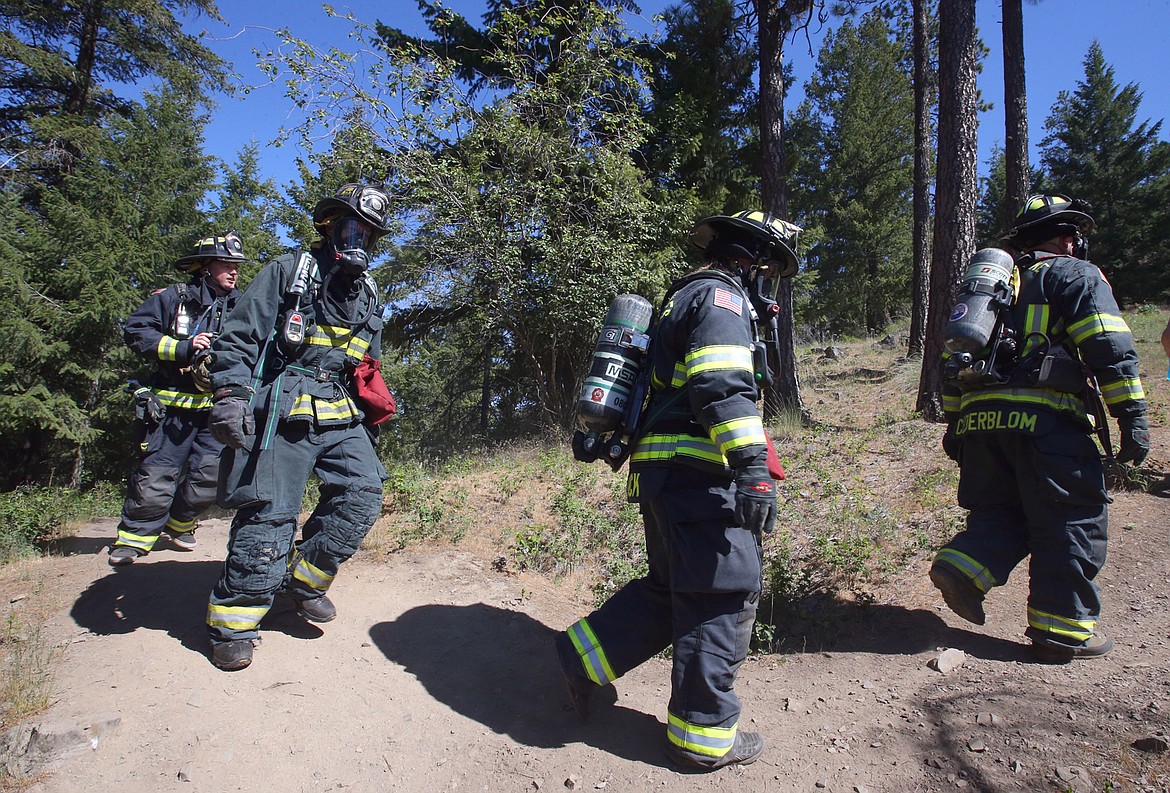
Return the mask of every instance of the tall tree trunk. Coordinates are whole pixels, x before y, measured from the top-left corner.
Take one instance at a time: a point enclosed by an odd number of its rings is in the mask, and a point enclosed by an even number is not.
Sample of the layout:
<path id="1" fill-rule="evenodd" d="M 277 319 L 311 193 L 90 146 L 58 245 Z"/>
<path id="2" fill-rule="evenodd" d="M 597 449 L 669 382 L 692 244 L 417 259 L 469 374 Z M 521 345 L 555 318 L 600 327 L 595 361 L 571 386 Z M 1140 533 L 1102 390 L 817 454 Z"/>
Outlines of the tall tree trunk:
<path id="1" fill-rule="evenodd" d="M 911 358 L 923 356 L 927 311 L 929 303 L 930 251 L 929 243 L 930 197 L 930 71 L 927 45 L 926 10 L 927 0 L 913 0 L 913 85 L 915 110 L 913 200 L 913 249 L 912 304 L 908 354 Z"/>
<path id="2" fill-rule="evenodd" d="M 760 134 L 763 155 L 762 172 L 762 209 L 782 219 L 788 220 L 787 191 L 787 165 L 784 136 L 784 115 L 783 40 L 791 28 L 793 17 L 807 12 L 812 6 L 811 0 L 790 0 L 778 3 L 773 0 L 753 0 L 758 25 Z M 795 347 L 795 319 L 793 307 L 793 288 L 790 278 L 781 282 L 779 294 L 778 337 L 775 341 L 774 381 L 764 394 L 764 418 L 773 418 L 783 411 L 797 411 L 806 419 L 807 412 L 801 397 Z"/>
<path id="3" fill-rule="evenodd" d="M 72 83 L 63 106 L 64 113 L 81 116 L 86 111 L 93 79 L 93 71 L 96 60 L 96 48 L 99 32 L 99 18 L 102 12 L 102 3 L 88 4 L 81 14 L 81 18 L 77 23 L 78 36 L 77 41 L 77 54 Z"/>
<path id="4" fill-rule="evenodd" d="M 927 328 L 917 405 L 928 421 L 943 421 L 941 401 L 943 336 L 962 267 L 974 251 L 977 196 L 977 42 L 975 22 L 975 0 L 947 0 L 939 5 L 939 122 L 936 203 Z"/>
<path id="5" fill-rule="evenodd" d="M 1014 214 L 1027 198 L 1030 190 L 1025 63 L 1022 10 L 1022 0 L 1002 0 L 1002 18 L 1005 121 L 1005 230 L 1014 223 Z"/>

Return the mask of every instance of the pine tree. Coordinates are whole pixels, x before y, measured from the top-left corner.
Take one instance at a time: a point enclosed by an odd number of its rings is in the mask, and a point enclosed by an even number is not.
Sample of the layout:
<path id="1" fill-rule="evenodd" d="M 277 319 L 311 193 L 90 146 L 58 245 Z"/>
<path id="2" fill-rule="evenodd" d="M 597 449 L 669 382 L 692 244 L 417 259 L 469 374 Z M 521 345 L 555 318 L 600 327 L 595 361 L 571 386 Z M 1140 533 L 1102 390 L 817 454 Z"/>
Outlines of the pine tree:
<path id="1" fill-rule="evenodd" d="M 1041 145 L 1042 159 L 1052 189 L 1092 203 L 1096 227 L 1092 235 L 1091 258 L 1106 271 L 1119 298 L 1148 300 L 1170 295 L 1170 269 L 1160 250 L 1165 252 L 1165 230 L 1170 217 L 1165 183 L 1170 176 L 1170 146 L 1158 140 L 1162 122 L 1137 121 L 1142 94 L 1133 82 L 1120 88 L 1098 42 L 1092 42 L 1084 60 L 1084 78 L 1073 92 L 1061 91 L 1044 126 L 1048 132 Z"/>
<path id="2" fill-rule="evenodd" d="M 910 77 L 904 69 L 908 41 L 895 34 L 880 11 L 871 11 L 856 24 L 848 20 L 824 41 L 815 74 L 806 86 L 806 101 L 796 113 L 799 125 L 809 127 L 811 147 L 796 169 L 803 220 L 817 227 L 819 242 L 807 248 L 807 267 L 816 274 L 817 284 L 810 309 L 817 315 L 806 318 L 836 333 L 876 333 L 882 331 L 894 316 L 907 314 L 910 294 L 913 157 L 913 95 Z"/>
<path id="3" fill-rule="evenodd" d="M 251 141 L 241 149 L 234 164 L 223 164 L 220 169 L 221 181 L 217 188 L 218 202 L 210 216 L 211 230 L 220 233 L 232 230 L 239 232 L 244 245 L 244 250 L 251 263 L 241 268 L 241 283 L 245 284 L 261 265 L 283 253 L 284 247 L 279 238 L 277 212 L 279 193 L 271 179 L 261 180 L 259 176 L 259 146 Z"/>

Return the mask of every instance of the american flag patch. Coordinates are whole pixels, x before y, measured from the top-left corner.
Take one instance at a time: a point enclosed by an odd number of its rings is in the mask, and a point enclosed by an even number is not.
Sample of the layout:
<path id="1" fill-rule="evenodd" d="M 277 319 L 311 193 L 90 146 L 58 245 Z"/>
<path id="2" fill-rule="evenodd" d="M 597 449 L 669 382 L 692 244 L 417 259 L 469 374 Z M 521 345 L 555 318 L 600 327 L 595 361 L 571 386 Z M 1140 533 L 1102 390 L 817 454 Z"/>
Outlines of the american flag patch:
<path id="1" fill-rule="evenodd" d="M 713 302 L 715 306 L 730 310 L 738 315 L 742 315 L 743 305 L 742 297 L 734 294 L 728 290 L 720 288 L 715 288 Z"/>

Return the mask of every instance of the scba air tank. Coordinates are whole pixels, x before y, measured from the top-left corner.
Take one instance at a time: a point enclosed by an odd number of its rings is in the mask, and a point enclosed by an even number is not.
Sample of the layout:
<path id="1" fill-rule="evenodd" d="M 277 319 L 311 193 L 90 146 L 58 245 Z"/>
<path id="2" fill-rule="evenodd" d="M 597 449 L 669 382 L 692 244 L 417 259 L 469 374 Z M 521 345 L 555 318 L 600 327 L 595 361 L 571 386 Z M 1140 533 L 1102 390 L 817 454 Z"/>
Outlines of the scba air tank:
<path id="1" fill-rule="evenodd" d="M 592 433 L 602 434 L 618 429 L 631 406 L 630 401 L 636 383 L 642 357 L 647 349 L 649 340 L 646 334 L 653 314 L 653 307 L 645 298 L 631 293 L 615 297 L 609 309 L 599 336 L 578 404 L 578 418 L 581 425 Z"/>
<path id="2" fill-rule="evenodd" d="M 1000 308 L 1011 304 L 1013 298 L 1011 283 L 1014 261 L 1010 254 L 998 248 L 985 248 L 977 251 L 970 260 L 964 279 L 959 286 L 957 299 L 944 332 L 944 342 L 947 352 L 976 354 L 985 349 L 989 343 L 997 322 Z"/>

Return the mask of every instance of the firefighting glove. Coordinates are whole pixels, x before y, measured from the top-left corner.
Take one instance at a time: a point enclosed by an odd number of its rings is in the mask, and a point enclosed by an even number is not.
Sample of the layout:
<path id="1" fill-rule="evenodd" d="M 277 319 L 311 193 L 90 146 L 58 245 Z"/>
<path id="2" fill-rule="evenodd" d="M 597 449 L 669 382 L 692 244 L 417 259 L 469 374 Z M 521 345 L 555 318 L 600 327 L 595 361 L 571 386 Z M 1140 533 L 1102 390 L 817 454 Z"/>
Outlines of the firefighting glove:
<path id="1" fill-rule="evenodd" d="M 157 427 L 166 415 L 166 408 L 149 387 L 141 386 L 134 391 L 135 409 L 136 417 L 149 428 Z"/>
<path id="2" fill-rule="evenodd" d="M 1148 422 L 1145 415 L 1122 416 L 1118 420 L 1120 432 L 1120 447 L 1115 459 L 1117 463 L 1131 463 L 1138 466 L 1144 461 L 1150 450 L 1150 439 Z"/>
<path id="3" fill-rule="evenodd" d="M 774 526 L 776 513 L 776 495 L 775 484 L 767 467 L 765 450 L 746 464 L 735 471 L 735 520 L 738 525 L 755 532 L 770 532 Z"/>
<path id="4" fill-rule="evenodd" d="M 213 403 L 208 420 L 208 427 L 213 437 L 231 448 L 243 448 L 247 442 L 247 437 L 255 435 L 255 421 L 250 406 L 252 389 L 241 386 L 227 386 L 217 390 L 213 396 Z"/>
<path id="5" fill-rule="evenodd" d="M 942 439 L 942 448 L 947 457 L 956 463 L 960 462 L 962 442 L 961 437 L 957 435 L 956 431 L 957 427 L 957 420 L 952 420 L 947 422 L 947 428 Z"/>

